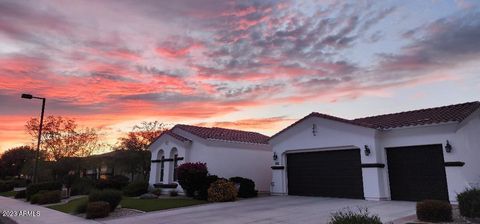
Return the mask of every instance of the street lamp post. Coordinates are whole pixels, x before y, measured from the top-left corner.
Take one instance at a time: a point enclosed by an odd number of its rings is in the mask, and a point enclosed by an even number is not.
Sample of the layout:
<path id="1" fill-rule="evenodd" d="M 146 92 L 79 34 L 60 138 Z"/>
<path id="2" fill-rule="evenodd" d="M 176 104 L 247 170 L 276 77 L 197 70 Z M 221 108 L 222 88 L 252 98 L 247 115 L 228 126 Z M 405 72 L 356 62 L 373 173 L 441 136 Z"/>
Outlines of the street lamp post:
<path id="1" fill-rule="evenodd" d="M 39 160 L 39 155 L 41 140 L 42 131 L 45 105 L 46 98 L 38 97 L 36 97 L 30 94 L 23 94 L 22 93 L 21 98 L 28 99 L 41 99 L 42 101 L 42 106 L 40 122 L 38 136 L 36 153 L 35 154 L 35 162 L 33 174 L 33 182 L 36 183 L 38 182 L 38 177 L 37 172 Z"/>

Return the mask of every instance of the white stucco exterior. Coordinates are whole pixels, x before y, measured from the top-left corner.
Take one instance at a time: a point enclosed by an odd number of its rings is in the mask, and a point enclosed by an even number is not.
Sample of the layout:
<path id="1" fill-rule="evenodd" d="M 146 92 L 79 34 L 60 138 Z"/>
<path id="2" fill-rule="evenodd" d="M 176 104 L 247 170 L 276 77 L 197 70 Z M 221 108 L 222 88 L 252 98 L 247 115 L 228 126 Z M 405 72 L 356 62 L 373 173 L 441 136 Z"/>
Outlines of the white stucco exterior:
<path id="1" fill-rule="evenodd" d="M 449 198 L 451 202 L 456 203 L 456 194 L 470 187 L 480 187 L 480 110 L 477 110 L 461 123 L 455 122 L 423 126 L 406 127 L 388 130 L 379 130 L 314 116 L 307 118 L 293 126 L 273 137 L 270 141 L 274 153 L 278 154 L 278 160 L 271 165 L 278 167 L 286 167 L 282 169 L 273 169 L 272 188 L 272 194 L 282 195 L 288 193 L 288 188 L 286 154 L 307 151 L 337 150 L 357 148 L 361 150 L 361 164 L 385 164 L 385 168 L 377 167 L 362 168 L 364 196 L 366 200 L 390 200 L 390 192 L 388 166 L 385 148 L 393 147 L 423 145 L 440 144 L 445 146 L 447 139 L 453 147 L 452 152 L 448 153 L 442 149 L 445 162 L 459 161 L 464 162 L 465 166 L 445 167 Z M 367 157 L 364 152 L 365 144 L 371 149 L 371 154 Z M 316 124 L 316 131 L 315 136 L 311 131 Z"/>
<path id="2" fill-rule="evenodd" d="M 186 162 L 202 162 L 206 163 L 210 174 L 226 178 L 237 176 L 251 179 L 255 182 L 257 190 L 261 192 L 270 192 L 270 184 L 272 177 L 270 166 L 272 158 L 272 153 L 270 145 L 240 142 L 235 142 L 201 138 L 181 129 L 175 128 L 170 130 L 190 140 L 190 142 L 183 142 L 169 135 L 163 135 L 149 147 L 153 160 L 160 160 L 162 155 L 167 159 L 175 157 L 172 151 L 177 152 L 177 157 L 183 157 L 183 160 L 177 161 L 179 165 Z M 149 183 L 151 185 L 159 183 L 167 184 L 176 182 L 173 178 L 173 161 L 166 161 L 164 167 L 164 173 L 163 180 L 160 180 L 160 163 L 152 163 Z M 179 185 L 176 190 L 183 192 Z"/>

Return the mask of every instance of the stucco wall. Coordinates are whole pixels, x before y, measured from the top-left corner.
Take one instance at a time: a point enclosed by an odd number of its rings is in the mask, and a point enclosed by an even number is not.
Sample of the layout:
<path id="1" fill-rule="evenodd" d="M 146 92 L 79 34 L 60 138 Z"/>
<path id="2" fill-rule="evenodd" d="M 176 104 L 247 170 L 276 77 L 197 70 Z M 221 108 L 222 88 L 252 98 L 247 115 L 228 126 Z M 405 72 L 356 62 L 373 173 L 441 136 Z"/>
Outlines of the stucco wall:
<path id="1" fill-rule="evenodd" d="M 179 164 L 186 162 L 206 162 L 210 173 L 211 174 L 227 178 L 235 176 L 239 176 L 251 179 L 255 182 L 257 189 L 262 192 L 269 192 L 272 175 L 270 168 L 272 157 L 271 147 L 267 145 L 252 144 L 228 142 L 222 141 L 206 140 L 190 134 L 181 130 L 174 130 L 175 132 L 192 140 L 192 144 L 184 144 L 168 136 L 163 137 L 156 142 L 151 147 L 152 155 L 152 159 L 160 159 L 156 157 L 159 150 L 163 149 L 167 158 L 170 158 L 170 151 L 173 147 L 177 148 L 179 157 L 186 158 L 178 163 Z M 150 184 L 158 183 L 158 167 L 161 163 L 152 163 L 150 175 Z M 171 162 L 166 162 L 165 169 L 165 174 L 163 183 L 169 183 L 173 182 L 172 171 L 173 167 L 169 165 Z M 179 186 L 177 190 L 182 191 Z"/>
<path id="2" fill-rule="evenodd" d="M 375 138 L 376 130 L 316 117 L 312 117 L 305 120 L 271 140 L 273 151 L 279 155 L 279 165 L 286 165 L 286 154 L 304 151 L 313 151 L 338 150 L 356 148 L 360 149 L 362 163 L 378 163 L 379 157 L 375 151 L 377 142 Z M 364 187 L 364 194 L 366 198 L 373 200 L 380 200 L 382 196 L 380 193 L 379 173 L 378 168 L 362 168 L 362 172 Z M 288 184 L 286 169 L 280 170 L 272 170 L 273 174 L 273 181 L 272 194 L 288 194 Z M 364 153 L 365 144 L 371 149 L 371 153 L 368 157 Z M 316 135 L 312 133 L 313 124 L 316 124 Z"/>
<path id="3" fill-rule="evenodd" d="M 458 161 L 466 163 L 464 167 L 445 167 L 450 202 L 456 203 L 456 194 L 469 187 L 480 187 L 480 111 L 477 111 L 460 124 L 456 123 L 418 127 L 411 127 L 380 131 L 315 117 L 307 119 L 293 127 L 271 140 L 273 149 L 280 157 L 277 166 L 286 165 L 286 154 L 305 151 L 338 150 L 355 147 L 361 149 L 361 163 L 379 163 L 386 164 L 385 168 L 362 168 L 365 198 L 369 200 L 377 200 L 390 199 L 390 191 L 388 173 L 388 167 L 385 148 L 420 145 L 441 144 L 444 149 L 447 139 L 453 147 L 453 152 L 447 153 L 443 148 L 444 161 L 449 162 Z M 273 170 L 273 183 L 272 194 L 288 194 L 286 168 L 282 170 Z M 372 150 L 372 154 L 368 157 L 363 153 L 364 145 L 368 145 Z M 312 132 L 313 123 L 317 126 L 316 137 Z"/>

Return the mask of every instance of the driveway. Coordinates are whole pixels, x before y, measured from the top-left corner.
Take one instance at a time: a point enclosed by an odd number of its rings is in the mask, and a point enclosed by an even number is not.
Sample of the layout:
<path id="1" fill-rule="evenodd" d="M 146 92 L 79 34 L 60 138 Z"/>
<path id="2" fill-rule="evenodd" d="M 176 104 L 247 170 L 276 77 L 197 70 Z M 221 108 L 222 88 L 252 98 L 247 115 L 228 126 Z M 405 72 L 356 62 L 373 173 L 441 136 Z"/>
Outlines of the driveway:
<path id="1" fill-rule="evenodd" d="M 16 213 L 17 215 L 18 216 L 8 217 L 13 220 L 19 224 L 53 224 L 62 224 L 66 223 L 71 224 L 94 224 L 98 222 L 92 220 L 88 220 L 75 216 L 66 214 L 55 210 L 49 209 L 45 207 L 40 206 L 31 204 L 23 201 L 5 197 L 0 196 L 0 211 L 11 211 L 4 214 L 8 216 Z M 25 214 L 26 212 L 35 213 L 35 215 L 18 215 L 19 214 Z"/>
<path id="2" fill-rule="evenodd" d="M 367 207 L 371 213 L 378 214 L 384 223 L 415 214 L 415 202 L 385 201 L 371 201 L 347 199 L 312 197 L 288 196 L 270 196 L 225 203 L 218 203 L 207 205 L 202 205 L 165 211 L 152 212 L 135 216 L 105 221 L 102 223 L 115 224 L 159 224 L 163 223 L 174 224 L 206 223 L 210 224 L 217 223 L 229 223 L 233 224 L 256 223 L 301 223 L 305 224 L 314 223 L 328 223 L 329 218 L 331 213 L 346 207 Z"/>

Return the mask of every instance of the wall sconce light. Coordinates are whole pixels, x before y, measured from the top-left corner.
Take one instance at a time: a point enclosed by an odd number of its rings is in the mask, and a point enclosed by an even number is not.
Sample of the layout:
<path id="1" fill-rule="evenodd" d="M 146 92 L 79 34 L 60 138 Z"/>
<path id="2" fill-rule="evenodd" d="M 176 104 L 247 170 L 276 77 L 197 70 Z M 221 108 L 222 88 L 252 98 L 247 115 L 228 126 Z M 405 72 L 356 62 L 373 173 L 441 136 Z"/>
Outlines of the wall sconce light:
<path id="1" fill-rule="evenodd" d="M 448 153 L 451 153 L 452 149 L 452 147 L 448 140 L 447 139 L 445 147 L 445 151 Z"/>
<path id="2" fill-rule="evenodd" d="M 316 124 L 312 124 L 312 132 L 313 136 L 316 136 L 317 130 L 317 125 Z"/>
<path id="3" fill-rule="evenodd" d="M 275 151 L 273 155 L 273 159 L 275 162 L 278 158 L 277 154 L 276 153 Z"/>
<path id="4" fill-rule="evenodd" d="M 364 148 L 364 152 L 366 156 L 369 156 L 371 152 L 371 151 L 368 145 L 365 145 Z"/>

